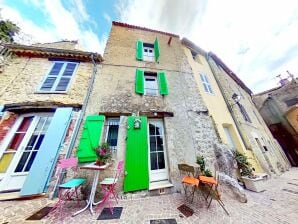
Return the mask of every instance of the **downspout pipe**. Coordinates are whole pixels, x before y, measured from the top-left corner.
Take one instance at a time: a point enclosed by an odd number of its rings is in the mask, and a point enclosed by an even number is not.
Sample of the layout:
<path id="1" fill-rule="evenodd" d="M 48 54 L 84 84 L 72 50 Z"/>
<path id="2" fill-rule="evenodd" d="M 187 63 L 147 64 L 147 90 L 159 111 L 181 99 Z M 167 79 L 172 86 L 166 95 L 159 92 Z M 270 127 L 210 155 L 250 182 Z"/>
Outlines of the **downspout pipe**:
<path id="1" fill-rule="evenodd" d="M 75 144 L 80 128 L 81 125 L 85 114 L 88 103 L 93 87 L 93 86 L 97 72 L 97 68 L 96 63 L 94 59 L 94 54 L 91 54 L 91 58 L 93 65 L 92 75 L 87 89 L 87 93 L 83 102 L 82 109 L 80 113 L 79 117 L 74 129 L 70 143 L 68 150 L 66 154 L 65 158 L 69 158 L 71 156 L 72 150 Z"/>
<path id="2" fill-rule="evenodd" d="M 209 51 L 207 54 L 207 61 L 211 70 L 214 75 L 214 77 L 219 88 L 221 92 L 228 109 L 236 126 L 236 128 L 245 147 L 247 149 L 249 148 L 247 143 L 246 142 L 244 137 L 240 129 L 239 124 L 235 116 L 230 104 L 229 103 L 224 93 L 224 91 L 216 75 L 216 73 L 213 67 L 210 62 L 209 57 L 210 59 Z"/>
<path id="3" fill-rule="evenodd" d="M 93 64 L 93 68 L 91 78 L 88 86 L 86 95 L 83 102 L 82 108 L 79 115 L 78 119 L 75 125 L 68 149 L 66 153 L 65 158 L 69 158 L 71 156 L 72 150 L 74 147 L 80 128 L 81 125 L 85 114 L 88 103 L 93 87 L 93 86 L 97 72 L 97 65 L 94 59 L 94 55 L 93 52 L 90 56 Z M 56 194 L 58 183 L 60 180 L 63 174 L 64 173 L 60 173 L 60 174 L 57 178 L 56 182 L 51 195 L 50 194 L 50 198 L 55 198 L 53 197 L 58 196 Z"/>

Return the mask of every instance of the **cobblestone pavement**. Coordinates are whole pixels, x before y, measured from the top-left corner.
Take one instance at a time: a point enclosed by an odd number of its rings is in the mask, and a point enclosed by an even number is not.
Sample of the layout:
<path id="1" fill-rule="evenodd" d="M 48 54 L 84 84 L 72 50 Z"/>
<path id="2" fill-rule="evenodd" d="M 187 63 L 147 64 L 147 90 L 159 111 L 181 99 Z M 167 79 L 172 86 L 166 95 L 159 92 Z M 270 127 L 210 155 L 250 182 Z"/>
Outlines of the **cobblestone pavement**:
<path id="1" fill-rule="evenodd" d="M 197 195 L 195 199 L 196 203 L 188 204 L 195 212 L 193 215 L 187 218 L 182 215 L 176 208 L 185 202 L 183 194 L 175 193 L 176 194 L 133 199 L 120 200 L 118 205 L 123 207 L 121 219 L 116 220 L 98 221 L 97 218 L 100 213 L 100 210 L 93 216 L 87 211 L 75 217 L 71 217 L 72 213 L 78 209 L 73 206 L 66 208 L 66 217 L 61 221 L 58 212 L 53 212 L 39 221 L 25 221 L 25 219 L 44 206 L 53 204 L 54 202 L 45 198 L 29 200 L 21 200 L 0 202 L 0 223 L 91 223 L 150 223 L 150 219 L 172 218 L 176 219 L 177 223 L 249 223 L 259 223 L 266 224 L 279 223 L 286 224 L 290 223 L 294 224 L 298 223 L 298 168 L 293 168 L 279 177 L 271 178 L 266 184 L 267 190 L 261 193 L 256 193 L 247 191 L 248 199 L 248 203 L 241 203 L 233 199 L 228 195 L 223 192 L 222 197 L 231 216 L 227 216 L 223 210 L 216 201 L 213 201 L 210 208 L 208 209 L 203 199 Z"/>

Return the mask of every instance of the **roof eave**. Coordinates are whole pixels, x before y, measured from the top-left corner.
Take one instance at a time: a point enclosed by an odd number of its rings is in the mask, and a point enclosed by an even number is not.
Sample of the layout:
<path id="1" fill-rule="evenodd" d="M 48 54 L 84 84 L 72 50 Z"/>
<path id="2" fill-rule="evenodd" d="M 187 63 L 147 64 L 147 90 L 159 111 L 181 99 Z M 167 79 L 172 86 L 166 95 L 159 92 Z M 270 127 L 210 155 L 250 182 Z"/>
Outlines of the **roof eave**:
<path id="1" fill-rule="evenodd" d="M 28 56 L 35 57 L 33 56 L 40 57 L 49 57 L 74 58 L 79 60 L 88 61 L 92 61 L 92 54 L 94 59 L 94 60 L 99 63 L 103 61 L 103 57 L 99 54 L 98 53 L 88 52 L 76 50 L 69 50 L 53 48 L 41 47 L 31 46 L 16 44 L 5 44 L 4 46 L 13 52 L 20 56 Z"/>

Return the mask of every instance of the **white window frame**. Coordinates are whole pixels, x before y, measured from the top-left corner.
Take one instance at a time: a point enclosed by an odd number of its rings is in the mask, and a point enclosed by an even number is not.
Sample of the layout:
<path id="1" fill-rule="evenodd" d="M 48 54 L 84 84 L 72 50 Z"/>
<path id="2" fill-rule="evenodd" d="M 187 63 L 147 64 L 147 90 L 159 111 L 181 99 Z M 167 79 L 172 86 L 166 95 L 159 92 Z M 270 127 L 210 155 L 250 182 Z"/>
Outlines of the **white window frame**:
<path id="1" fill-rule="evenodd" d="M 158 96 L 159 94 L 159 87 L 158 83 L 157 74 L 153 73 L 152 74 L 150 73 L 146 73 L 145 71 L 144 78 L 144 95 L 153 96 Z M 149 94 L 147 90 L 150 88 L 146 88 L 146 78 L 154 79 L 156 84 L 156 89 L 150 89 L 152 90 L 150 91 L 155 90 L 155 92 L 153 95 L 151 91 Z"/>
<path id="2" fill-rule="evenodd" d="M 117 123 L 118 125 L 118 130 L 117 141 L 117 145 L 113 147 L 111 146 L 110 146 L 111 148 L 114 152 L 117 151 L 119 136 L 120 121 L 120 117 L 108 117 L 106 120 L 105 134 L 105 138 L 104 138 L 106 143 L 107 143 L 109 131 L 110 125 Z"/>
<path id="3" fill-rule="evenodd" d="M 207 75 L 206 75 L 202 73 L 200 73 L 200 78 L 202 82 L 205 92 L 210 94 L 214 94 L 213 90 L 210 83 L 209 82 Z"/>
<path id="4" fill-rule="evenodd" d="M 53 63 L 51 67 L 48 71 L 43 80 L 39 86 L 37 92 L 38 93 L 67 93 L 71 85 L 73 79 L 75 75 L 78 68 L 78 66 L 79 62 L 65 61 L 53 61 Z M 68 63 L 76 64 L 76 66 L 73 72 L 69 82 L 66 88 L 66 90 L 62 91 L 56 91 L 57 86 L 62 77 L 62 75 L 65 70 Z M 54 77 L 58 77 L 57 78 L 54 83 L 50 91 L 46 91 L 42 90 L 41 89 L 45 81 L 48 77 L 51 71 L 55 65 L 55 63 L 63 63 L 62 67 L 57 76 Z"/>
<path id="5" fill-rule="evenodd" d="M 143 43 L 143 60 L 146 61 L 154 62 L 155 61 L 155 57 L 154 46 L 152 43 L 153 47 L 144 46 L 147 44 L 150 45 L 147 43 Z M 148 52 L 151 50 L 153 52 Z M 147 50 L 147 52 L 144 51 Z"/>

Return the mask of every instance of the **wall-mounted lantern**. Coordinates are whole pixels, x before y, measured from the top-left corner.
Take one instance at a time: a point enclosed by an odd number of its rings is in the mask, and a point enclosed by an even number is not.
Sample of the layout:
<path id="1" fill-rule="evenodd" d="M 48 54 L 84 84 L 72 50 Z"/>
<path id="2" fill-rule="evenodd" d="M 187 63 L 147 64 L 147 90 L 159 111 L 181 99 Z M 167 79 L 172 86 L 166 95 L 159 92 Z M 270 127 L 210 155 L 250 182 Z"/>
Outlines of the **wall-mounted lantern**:
<path id="1" fill-rule="evenodd" d="M 140 129 L 141 127 L 141 119 L 137 118 L 135 118 L 134 123 L 134 129 Z"/>
<path id="2" fill-rule="evenodd" d="M 240 101 L 241 97 L 241 96 L 235 93 L 232 95 L 232 99 L 237 103 Z"/>

